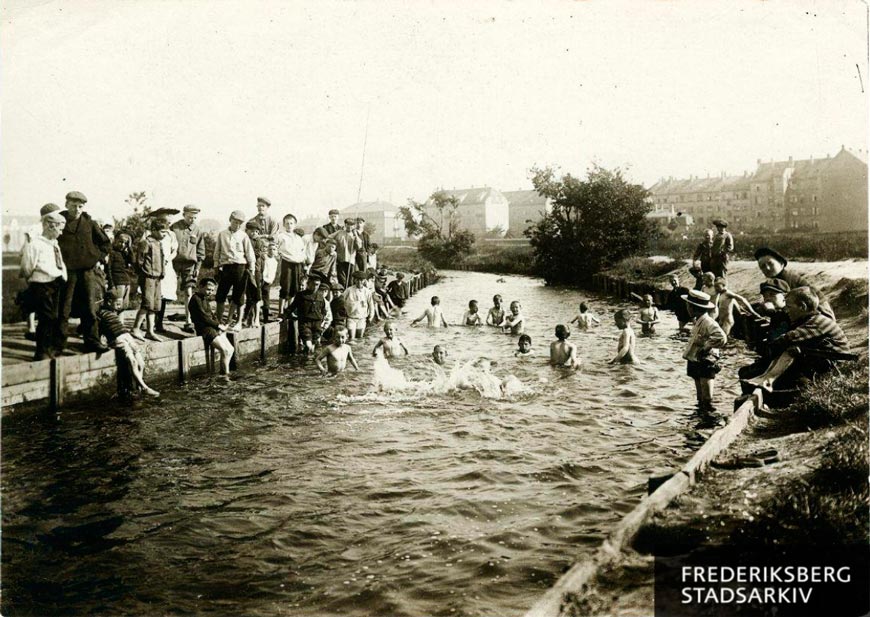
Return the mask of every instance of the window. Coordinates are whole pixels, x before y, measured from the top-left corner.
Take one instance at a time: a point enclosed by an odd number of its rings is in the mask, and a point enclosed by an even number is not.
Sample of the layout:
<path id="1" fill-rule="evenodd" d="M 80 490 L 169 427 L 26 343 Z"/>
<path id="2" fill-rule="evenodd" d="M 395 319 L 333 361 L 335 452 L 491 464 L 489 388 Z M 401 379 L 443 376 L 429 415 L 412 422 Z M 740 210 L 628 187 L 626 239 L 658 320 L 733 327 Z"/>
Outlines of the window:
<path id="1" fill-rule="evenodd" d="M 798 215 L 798 211 L 796 210 L 792 210 L 791 214 L 793 217 L 797 217 Z"/>

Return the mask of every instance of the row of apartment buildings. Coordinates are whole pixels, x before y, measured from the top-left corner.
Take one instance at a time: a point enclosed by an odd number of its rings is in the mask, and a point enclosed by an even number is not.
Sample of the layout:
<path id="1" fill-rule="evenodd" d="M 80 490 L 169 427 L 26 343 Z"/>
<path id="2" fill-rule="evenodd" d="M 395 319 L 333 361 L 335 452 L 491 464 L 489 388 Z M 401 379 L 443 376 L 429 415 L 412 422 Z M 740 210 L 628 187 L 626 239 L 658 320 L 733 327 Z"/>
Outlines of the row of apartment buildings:
<path id="1" fill-rule="evenodd" d="M 538 221 L 549 208 L 549 201 L 533 190 L 507 191 L 503 192 L 491 187 L 473 187 L 465 189 L 440 190 L 439 192 L 456 198 L 458 203 L 457 215 L 461 227 L 470 231 L 479 237 L 491 232 L 521 238 L 524 230 L 534 222 Z M 353 204 L 341 210 L 342 217 L 361 217 L 374 226 L 373 241 L 380 244 L 407 239 L 403 220 L 399 213 L 398 207 L 391 203 L 381 200 Z M 325 222 L 319 218 L 309 217 L 299 222 L 300 226 L 307 230 L 315 228 Z M 433 208 L 431 200 L 424 203 L 424 210 Z"/>
<path id="2" fill-rule="evenodd" d="M 796 160 L 762 162 L 759 158 L 754 174 L 746 173 L 740 176 L 692 177 L 686 179 L 662 178 L 650 188 L 653 210 L 649 216 L 665 225 L 674 221 L 679 224 L 709 226 L 714 218 L 724 218 L 734 227 L 744 231 L 817 231 L 826 232 L 868 230 L 867 151 L 854 151 L 843 148 L 834 156 Z"/>

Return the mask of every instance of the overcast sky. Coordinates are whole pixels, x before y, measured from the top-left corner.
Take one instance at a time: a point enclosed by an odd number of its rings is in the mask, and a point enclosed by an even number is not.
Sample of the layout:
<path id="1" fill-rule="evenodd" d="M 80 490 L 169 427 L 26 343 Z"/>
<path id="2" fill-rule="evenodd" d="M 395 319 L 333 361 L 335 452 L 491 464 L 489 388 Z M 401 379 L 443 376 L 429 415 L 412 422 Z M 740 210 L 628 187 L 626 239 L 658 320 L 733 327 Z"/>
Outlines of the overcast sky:
<path id="1" fill-rule="evenodd" d="M 835 155 L 841 146 L 866 149 L 868 68 L 867 6 L 860 2 L 670 2 L 536 1 L 492 2 L 282 2 L 166 0 L 5 0 L 0 33 L 2 80 L 2 201 L 4 214 L 33 214 L 47 200 L 62 204 L 64 193 L 76 189 L 88 195 L 88 209 L 98 218 L 127 213 L 126 195 L 144 189 L 154 206 L 202 205 L 204 216 L 223 219 L 236 207 L 254 214 L 257 195 L 271 197 L 275 213 L 319 214 L 357 201 L 367 116 L 369 118 L 361 200 L 424 199 L 433 189 L 489 185 L 504 190 L 530 188 L 529 167 L 551 165 L 581 175 L 591 163 L 626 169 L 632 180 L 650 185 L 660 177 L 751 172 L 758 159 Z"/>

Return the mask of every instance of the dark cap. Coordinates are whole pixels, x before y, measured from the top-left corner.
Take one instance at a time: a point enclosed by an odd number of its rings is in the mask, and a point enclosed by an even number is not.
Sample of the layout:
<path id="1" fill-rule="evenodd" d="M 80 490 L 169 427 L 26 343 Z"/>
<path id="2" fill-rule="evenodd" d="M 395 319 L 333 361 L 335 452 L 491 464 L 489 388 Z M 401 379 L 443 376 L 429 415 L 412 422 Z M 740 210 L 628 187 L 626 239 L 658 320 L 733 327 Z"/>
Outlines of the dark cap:
<path id="1" fill-rule="evenodd" d="M 66 201 L 75 201 L 79 202 L 83 204 L 87 202 L 86 196 L 82 193 L 78 191 L 71 191 L 66 196 Z"/>
<path id="2" fill-rule="evenodd" d="M 354 218 L 347 218 L 343 221 L 347 225 L 355 225 L 356 223 L 356 219 Z"/>
<path id="3" fill-rule="evenodd" d="M 328 215 L 340 215 L 340 211 L 336 209 L 331 209 L 330 211 L 329 209 Z"/>
<path id="4" fill-rule="evenodd" d="M 268 198 L 260 196 L 261 197 L 257 197 L 257 204 L 261 203 L 269 207 L 271 206 L 271 202 Z"/>
<path id="5" fill-rule="evenodd" d="M 259 230 L 259 226 L 257 222 L 255 221 L 248 221 L 245 226 L 246 231 L 247 230 Z"/>
<path id="6" fill-rule="evenodd" d="M 717 227 L 721 227 L 726 228 L 728 227 L 728 222 L 723 219 L 721 219 L 717 218 L 712 221 L 712 224 Z"/>
<path id="7" fill-rule="evenodd" d="M 768 247 L 761 247 L 755 251 L 754 258 L 757 262 L 762 256 L 770 256 L 781 262 L 784 268 L 788 263 L 787 259 L 775 250 Z"/>
<path id="8" fill-rule="evenodd" d="M 40 215 L 41 217 L 52 212 L 60 211 L 60 207 L 53 203 L 47 203 L 40 208 Z"/>
<path id="9" fill-rule="evenodd" d="M 790 287 L 789 283 L 781 279 L 773 278 L 775 279 L 768 279 L 764 282 L 760 284 L 760 291 L 762 294 L 767 291 L 786 294 L 790 291 Z"/>

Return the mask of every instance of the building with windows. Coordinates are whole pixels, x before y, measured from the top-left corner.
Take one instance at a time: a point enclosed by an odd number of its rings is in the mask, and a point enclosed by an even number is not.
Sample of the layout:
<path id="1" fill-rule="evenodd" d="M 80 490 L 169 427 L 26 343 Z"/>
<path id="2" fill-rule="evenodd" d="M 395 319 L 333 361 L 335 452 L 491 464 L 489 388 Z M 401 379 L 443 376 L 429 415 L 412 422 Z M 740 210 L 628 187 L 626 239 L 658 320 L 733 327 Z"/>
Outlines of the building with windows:
<path id="1" fill-rule="evenodd" d="M 698 225 L 709 226 L 715 218 L 724 218 L 735 228 L 746 232 L 757 231 L 811 230 L 830 231 L 867 229 L 867 169 L 866 152 L 847 150 L 844 146 L 836 156 L 817 159 L 774 161 L 763 162 L 758 158 L 755 173 L 741 175 L 682 179 L 661 179 L 650 188 L 653 213 L 668 213 L 673 207 L 674 213 L 691 216 Z M 658 214 L 665 220 L 667 215 Z"/>
<path id="2" fill-rule="evenodd" d="M 817 230 L 823 232 L 868 230 L 867 152 L 846 150 L 843 146 L 837 156 L 796 162 L 785 190 L 785 227 L 791 230 Z"/>
<path id="3" fill-rule="evenodd" d="M 370 237 L 372 241 L 381 245 L 391 241 L 407 239 L 404 222 L 396 206 L 390 203 L 382 201 L 373 201 L 369 202 L 360 202 L 347 207 L 341 210 L 342 219 L 350 217 L 356 218 L 361 217 L 365 219 L 367 226 L 374 227 Z"/>
<path id="4" fill-rule="evenodd" d="M 686 179 L 662 178 L 649 189 L 651 194 L 649 198 L 653 205 L 652 218 L 665 219 L 669 223 L 669 217 L 678 220 L 682 219 L 682 224 L 689 225 L 693 224 L 709 226 L 715 218 L 722 218 L 746 228 L 746 223 L 750 218 L 748 173 L 741 176 L 728 176 L 723 173 L 719 176 L 693 177 Z"/>
<path id="5" fill-rule="evenodd" d="M 512 237 L 522 237 L 525 230 L 529 227 L 543 218 L 550 209 L 550 199 L 542 196 L 535 190 L 520 190 L 516 191 L 501 191 L 508 202 L 509 220 L 507 230 Z"/>
<path id="6" fill-rule="evenodd" d="M 490 232 L 499 232 L 503 235 L 508 230 L 510 222 L 509 207 L 508 201 L 502 193 L 496 189 L 488 187 L 477 188 L 442 190 L 436 192 L 445 195 L 455 197 L 458 202 L 457 214 L 461 228 L 469 230 L 480 238 Z M 437 218 L 437 211 L 430 197 L 424 205 L 424 211 L 429 215 Z"/>

